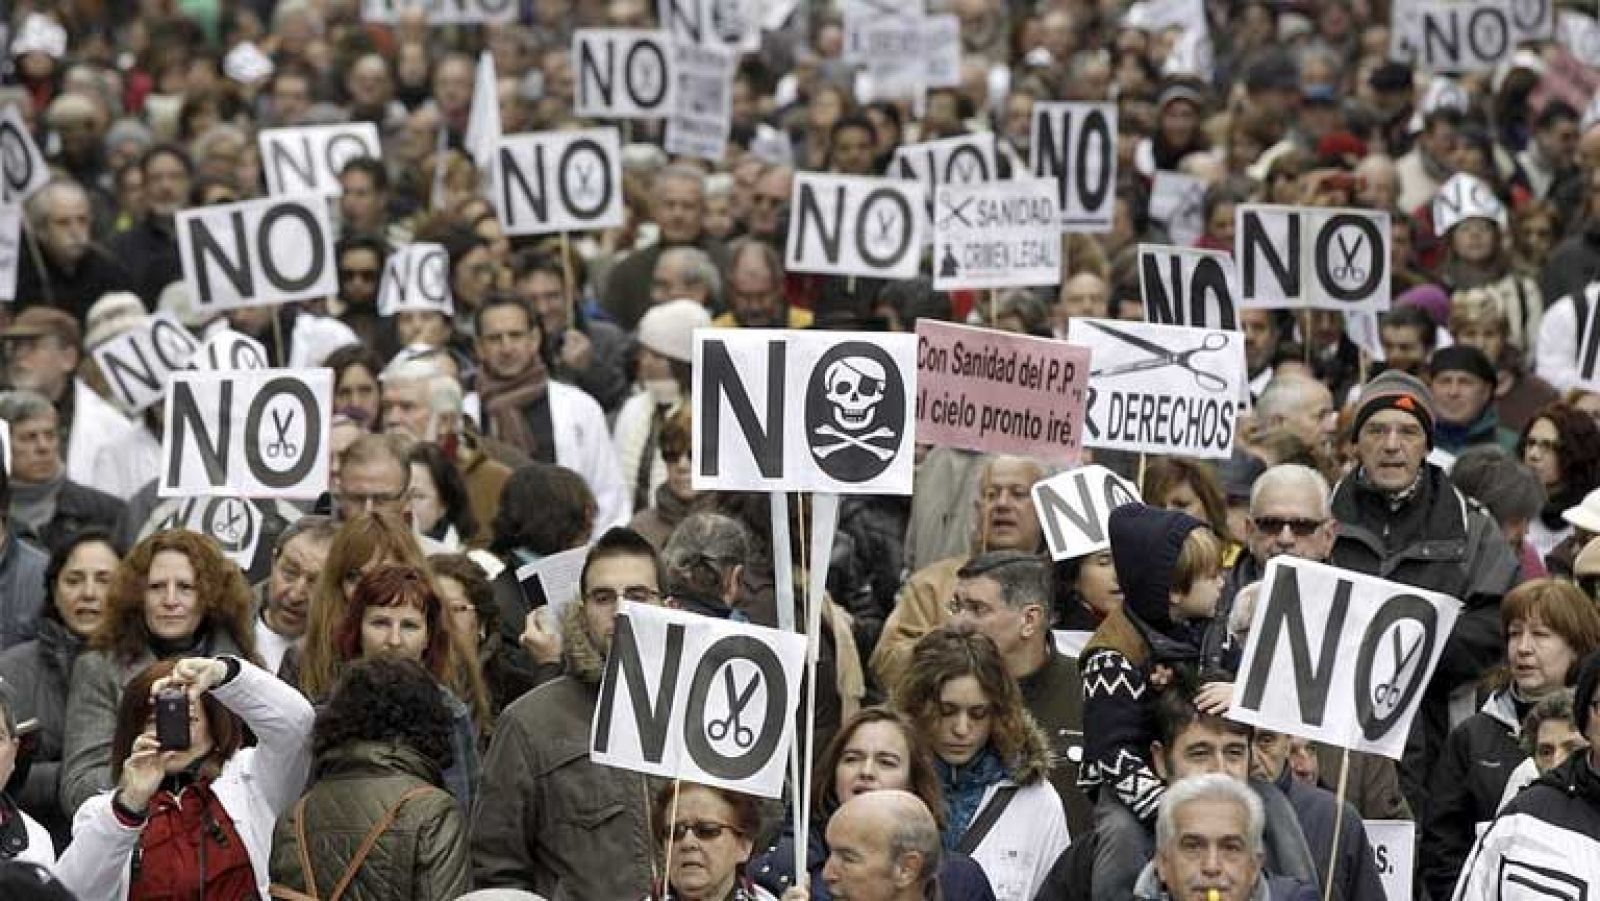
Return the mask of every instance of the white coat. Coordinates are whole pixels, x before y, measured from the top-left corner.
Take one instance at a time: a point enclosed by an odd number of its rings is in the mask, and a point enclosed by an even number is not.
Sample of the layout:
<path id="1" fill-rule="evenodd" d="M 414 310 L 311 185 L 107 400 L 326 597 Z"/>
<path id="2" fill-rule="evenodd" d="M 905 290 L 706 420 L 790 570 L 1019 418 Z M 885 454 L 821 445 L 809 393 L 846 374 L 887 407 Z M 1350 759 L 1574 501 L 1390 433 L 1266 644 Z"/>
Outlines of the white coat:
<path id="1" fill-rule="evenodd" d="M 551 420 L 556 444 L 556 463 L 580 474 L 595 497 L 598 510 L 594 528 L 595 537 L 614 526 L 626 526 L 632 519 L 632 497 L 621 471 L 603 410 L 595 400 L 579 388 L 553 380 L 548 383 Z"/>
<path id="2" fill-rule="evenodd" d="M 211 786 L 245 845 L 262 899 L 268 898 L 270 854 L 275 821 L 298 799 L 309 777 L 314 710 L 297 690 L 251 663 L 242 661 L 234 679 L 211 690 L 213 696 L 247 723 L 258 739 L 257 747 L 236 752 Z M 113 790 L 100 793 L 82 804 L 74 819 L 72 840 L 57 867 L 57 876 L 79 899 L 126 899 L 130 886 L 129 866 L 142 829 L 123 826 L 112 809 Z"/>
<path id="3" fill-rule="evenodd" d="M 92 480 L 87 484 L 125 501 L 129 500 L 146 485 L 158 478 L 161 468 L 161 438 L 147 427 L 142 419 L 117 426 L 113 434 L 108 436 L 95 455 Z"/>
<path id="4" fill-rule="evenodd" d="M 1534 372 L 1558 392 L 1564 392 L 1579 385 L 1577 358 L 1580 323 L 1577 322 L 1576 309 L 1572 296 L 1566 296 L 1559 299 L 1546 310 L 1541 321 L 1534 356 Z M 1591 286 L 1583 290 L 1590 291 L 1589 302 L 1592 306 L 1597 300 Z"/>
<path id="5" fill-rule="evenodd" d="M 73 418 L 67 450 L 67 479 L 91 487 L 100 487 L 95 480 L 95 459 L 103 447 L 109 447 L 114 437 L 124 434 L 131 422 L 111 403 L 80 379 L 74 378 L 73 383 Z"/>
<path id="6" fill-rule="evenodd" d="M 1068 826 L 1060 797 L 1048 781 L 1040 780 L 1018 790 L 1002 814 L 970 855 L 982 868 L 998 901 L 1030 901 L 1035 897 L 1061 853 L 1070 845 Z M 979 819 L 1002 785 L 1015 784 L 1003 779 L 988 788 L 974 818 Z"/>

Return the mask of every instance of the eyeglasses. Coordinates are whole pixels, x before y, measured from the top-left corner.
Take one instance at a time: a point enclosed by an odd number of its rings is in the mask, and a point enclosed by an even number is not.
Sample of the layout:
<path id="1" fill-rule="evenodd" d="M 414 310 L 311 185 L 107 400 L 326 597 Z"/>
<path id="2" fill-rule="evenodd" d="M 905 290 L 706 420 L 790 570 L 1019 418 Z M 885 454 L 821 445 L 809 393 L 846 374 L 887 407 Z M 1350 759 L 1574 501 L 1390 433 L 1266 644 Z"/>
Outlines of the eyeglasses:
<path id="1" fill-rule="evenodd" d="M 370 282 L 378 280 L 379 274 L 377 270 L 373 269 L 345 269 L 340 271 L 340 276 L 343 280 L 350 281 L 360 280 Z"/>
<path id="2" fill-rule="evenodd" d="M 1303 538 L 1312 536 L 1323 524 L 1325 520 L 1300 518 L 1276 517 L 1253 517 L 1252 521 L 1261 533 L 1277 536 L 1285 527 L 1290 528 L 1295 536 Z"/>
<path id="3" fill-rule="evenodd" d="M 644 586 L 628 586 L 620 594 L 613 588 L 598 588 L 587 592 L 584 596 L 586 603 L 604 607 L 615 606 L 620 599 L 639 604 L 655 604 L 662 595 L 655 589 Z"/>
<path id="4" fill-rule="evenodd" d="M 370 510 L 373 506 L 397 503 L 406 498 L 408 494 L 408 489 L 401 489 L 400 491 L 388 493 L 368 493 L 344 491 L 338 492 L 335 496 L 336 501 L 343 506 Z"/>
<path id="5" fill-rule="evenodd" d="M 1537 449 L 1544 452 L 1553 453 L 1559 452 L 1562 446 L 1560 440 L 1556 439 L 1549 439 L 1533 438 L 1531 437 L 1525 440 L 1525 449 L 1530 450 Z"/>
<path id="6" fill-rule="evenodd" d="M 731 832 L 737 835 L 742 835 L 741 831 L 731 825 L 710 821 L 689 821 L 675 823 L 670 830 L 672 841 L 677 842 L 681 841 L 692 831 L 697 839 L 704 841 L 712 841 L 718 839 L 726 832 Z"/>

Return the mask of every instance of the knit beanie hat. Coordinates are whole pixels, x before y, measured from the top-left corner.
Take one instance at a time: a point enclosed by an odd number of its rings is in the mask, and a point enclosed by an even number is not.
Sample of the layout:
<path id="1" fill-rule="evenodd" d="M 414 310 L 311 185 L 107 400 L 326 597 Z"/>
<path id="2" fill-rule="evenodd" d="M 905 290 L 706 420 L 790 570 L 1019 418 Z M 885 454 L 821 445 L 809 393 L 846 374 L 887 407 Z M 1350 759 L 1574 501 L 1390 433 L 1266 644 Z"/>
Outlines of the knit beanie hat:
<path id="1" fill-rule="evenodd" d="M 1492 363 L 1479 348 L 1459 344 L 1436 350 L 1430 361 L 1430 375 L 1436 376 L 1444 372 L 1453 371 L 1466 372 L 1493 386 L 1498 383 L 1498 375 Z"/>
<path id="2" fill-rule="evenodd" d="M 679 299 L 650 306 L 638 323 L 639 343 L 657 354 L 672 360 L 688 363 L 693 361 L 693 334 L 696 329 L 710 327 L 712 320 L 704 306 L 693 300 Z"/>
<path id="3" fill-rule="evenodd" d="M 1153 507 L 1138 503 L 1129 503 L 1112 510 L 1108 520 L 1108 531 L 1114 566 L 1126 606 L 1142 621 L 1160 631 L 1170 628 L 1170 596 L 1172 575 L 1184 542 L 1192 530 L 1205 527 L 1204 523 L 1181 511 Z"/>
<path id="4" fill-rule="evenodd" d="M 1368 382 L 1359 395 L 1353 430 L 1358 435 L 1367 420 L 1377 413 L 1389 409 L 1397 409 L 1412 414 L 1424 428 L 1430 449 L 1433 444 L 1435 419 L 1433 398 L 1428 387 L 1416 377 L 1399 370 L 1386 370 Z"/>

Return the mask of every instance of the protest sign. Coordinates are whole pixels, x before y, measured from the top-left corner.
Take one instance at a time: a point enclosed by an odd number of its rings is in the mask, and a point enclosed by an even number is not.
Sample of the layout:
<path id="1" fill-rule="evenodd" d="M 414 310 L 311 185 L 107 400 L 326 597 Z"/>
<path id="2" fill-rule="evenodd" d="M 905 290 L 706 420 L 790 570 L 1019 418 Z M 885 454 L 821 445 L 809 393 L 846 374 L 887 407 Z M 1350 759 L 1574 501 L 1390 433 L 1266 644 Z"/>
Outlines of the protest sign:
<path id="1" fill-rule="evenodd" d="M 269 368 L 270 359 L 266 348 L 258 340 L 231 329 L 221 329 L 207 338 L 190 358 L 189 369 L 200 371 L 264 370 Z"/>
<path id="2" fill-rule="evenodd" d="M 1101 465 L 1091 465 L 1065 472 L 1035 483 L 1032 489 L 1033 502 L 1053 560 L 1073 559 L 1109 548 L 1107 525 L 1110 512 L 1120 506 L 1142 501 L 1138 487 Z"/>
<path id="3" fill-rule="evenodd" d="M 1401 759 L 1413 718 L 1459 613 L 1460 603 L 1449 596 L 1283 554 L 1268 562 L 1228 715 L 1236 721 L 1349 749 Z"/>
<path id="4" fill-rule="evenodd" d="M 1592 69 L 1600 66 L 1600 23 L 1592 16 L 1568 9 L 1564 9 L 1557 12 L 1556 37 L 1558 42 L 1577 62 Z"/>
<path id="5" fill-rule="evenodd" d="M 519 11 L 519 0 L 362 0 L 361 13 L 364 22 L 391 24 L 398 22 L 402 13 L 412 9 L 424 9 L 430 25 L 461 25 L 515 22 Z"/>
<path id="6" fill-rule="evenodd" d="M 745 52 L 760 50 L 760 11 L 755 0 L 658 0 L 658 21 L 673 40 L 702 45 L 719 45 Z"/>
<path id="7" fill-rule="evenodd" d="M 141 412 L 164 397 L 171 374 L 187 368 L 192 357 L 199 348 L 199 342 L 168 312 L 163 311 L 150 318 L 148 322 L 93 347 L 92 355 L 120 407 L 127 412 Z"/>
<path id="8" fill-rule="evenodd" d="M 1487 70 L 1509 60 L 1520 44 L 1551 39 L 1555 33 L 1555 4 L 1552 0 L 1412 0 L 1409 4 L 1415 19 L 1408 42 L 1417 53 L 1419 66 L 1430 71 L 1445 73 L 1461 73 Z"/>
<path id="9" fill-rule="evenodd" d="M 924 86 L 929 89 L 956 87 L 960 82 L 962 56 L 959 18 L 951 13 L 926 16 L 921 23 L 921 52 L 918 57 L 924 62 Z"/>
<path id="10" fill-rule="evenodd" d="M 920 26 L 925 17 L 925 0 L 898 2 L 892 0 L 843 0 L 840 5 L 843 33 L 842 59 L 846 64 L 869 67 L 888 50 L 903 55 L 917 55 L 920 50 Z"/>
<path id="11" fill-rule="evenodd" d="M 331 125 L 265 129 L 259 135 L 261 163 L 269 194 L 275 196 L 305 194 L 337 195 L 343 190 L 338 176 L 350 160 L 363 157 L 382 160 L 382 149 L 376 125 L 371 122 L 351 122 Z"/>
<path id="12" fill-rule="evenodd" d="M 1242 204 L 1236 208 L 1235 260 L 1239 269 L 1242 307 L 1263 309 L 1308 307 L 1348 312 L 1354 310 L 1384 311 L 1390 307 L 1391 234 L 1389 213 L 1369 210 Z"/>
<path id="13" fill-rule="evenodd" d="M 914 430 L 911 401 L 917 392 L 916 336 L 905 334 L 739 329 L 697 329 L 694 336 L 693 379 L 693 483 L 695 490 L 767 491 L 794 490 L 845 493 L 910 494 L 912 481 Z"/>
<path id="14" fill-rule="evenodd" d="M 1076 660 L 1093 636 L 1094 632 L 1079 630 L 1052 630 L 1052 639 L 1057 652 Z"/>
<path id="15" fill-rule="evenodd" d="M 448 252 L 443 245 L 434 243 L 410 243 L 390 255 L 385 262 L 377 300 L 379 316 L 391 316 L 403 310 L 420 310 L 437 312 L 453 317 L 454 309 L 449 275 L 450 269 Z"/>
<path id="16" fill-rule="evenodd" d="M 1180 173 L 1158 169 L 1153 180 L 1149 210 L 1151 218 L 1165 225 L 1173 245 L 1187 247 L 1192 245 L 1204 234 L 1204 220 L 1203 203 L 1206 187 L 1199 179 Z"/>
<path id="17" fill-rule="evenodd" d="M 612 228 L 623 224 L 621 153 L 620 135 L 615 127 L 520 134 L 502 137 L 498 143 L 497 210 L 508 234 L 514 236 Z"/>
<path id="18" fill-rule="evenodd" d="M 917 387 L 916 402 L 917 442 L 1001 454 L 1029 455 L 1044 460 L 1071 462 L 1078 458 L 1082 442 L 1082 420 L 1088 385 L 1089 351 L 1065 342 L 947 323 L 924 317 L 917 322 Z"/>
<path id="19" fill-rule="evenodd" d="M 260 540 L 263 518 L 260 509 L 248 499 L 237 497 L 193 497 L 171 502 L 170 515 L 163 520 L 160 529 L 181 528 L 204 535 L 215 541 L 226 557 L 242 569 L 247 570 L 253 565 Z"/>
<path id="20" fill-rule="evenodd" d="M 1093 364 L 1084 439 L 1086 446 L 1211 458 L 1229 458 L 1235 437 L 1236 400 L 1244 393 L 1245 369 L 1243 337 L 1240 332 L 1118 321 L 1073 318 L 1069 324 L 1069 343 L 1091 348 Z"/>
<path id="21" fill-rule="evenodd" d="M 1445 76 L 1436 76 L 1428 84 L 1421 106 L 1423 116 L 1439 109 L 1449 108 L 1465 113 L 1470 109 L 1470 101 L 1467 94 L 1457 82 Z"/>
<path id="22" fill-rule="evenodd" d="M 519 567 L 515 570 L 515 577 L 530 610 L 548 607 L 550 624 L 559 624 L 566 609 L 576 599 L 580 589 L 581 571 L 591 548 L 586 545 L 548 555 Z"/>
<path id="23" fill-rule="evenodd" d="M 184 279 L 199 311 L 217 311 L 245 306 L 320 299 L 337 294 L 333 230 L 326 199 L 315 194 L 266 198 L 178 211 L 175 224 Z"/>
<path id="24" fill-rule="evenodd" d="M 0 113 L 0 205 L 10 206 L 22 204 L 51 179 L 51 173 L 44 156 L 34 140 L 18 106 L 10 103 Z"/>
<path id="25" fill-rule="evenodd" d="M 1363 825 L 1374 856 L 1375 867 L 1388 901 L 1412 901 L 1416 834 L 1416 823 L 1405 820 L 1365 820 Z"/>
<path id="26" fill-rule="evenodd" d="M 715 162 L 722 160 L 731 124 L 731 88 L 736 60 L 735 53 L 726 47 L 713 44 L 695 44 L 679 41 L 673 45 L 675 93 L 665 135 L 665 148 L 668 153 L 691 156 Z"/>
<path id="27" fill-rule="evenodd" d="M 1238 330 L 1238 279 L 1232 256 L 1226 252 L 1162 245 L 1140 244 L 1138 248 L 1140 286 L 1146 322 L 1228 330 Z"/>
<path id="28" fill-rule="evenodd" d="M 495 171 L 494 159 L 496 147 L 504 131 L 500 113 L 498 81 L 493 53 L 485 50 L 480 53 L 474 74 L 474 85 L 463 142 L 463 147 L 471 156 L 479 172 L 481 185 L 487 185 L 491 194 Z"/>
<path id="29" fill-rule="evenodd" d="M 327 369 L 247 370 L 212 372 L 189 371 L 173 373 L 165 408 L 159 497 L 189 496 L 271 498 L 314 500 L 327 490 L 329 470 L 328 438 L 332 404 L 332 371 Z"/>
<path id="30" fill-rule="evenodd" d="M 16 300 L 16 286 L 22 251 L 22 207 L 18 205 L 0 206 L 0 302 L 7 302 Z"/>
<path id="31" fill-rule="evenodd" d="M 1484 218 L 1494 221 L 1503 230 L 1509 226 L 1505 207 L 1487 183 L 1470 174 L 1462 172 L 1454 175 L 1439 188 L 1432 202 L 1432 216 L 1435 233 L 1443 237 L 1459 223 L 1470 218 Z"/>
<path id="32" fill-rule="evenodd" d="M 832 175 L 798 171 L 793 183 L 785 258 L 786 271 L 902 279 L 915 278 L 919 269 L 925 224 L 925 194 L 921 185 L 906 180 Z"/>
<path id="33" fill-rule="evenodd" d="M 673 109 L 673 46 L 667 34 L 658 30 L 628 29 L 579 29 L 573 36 L 573 66 L 576 76 L 575 112 L 578 116 L 620 119 L 642 119 L 663 117 Z"/>
<path id="34" fill-rule="evenodd" d="M 886 173 L 892 177 L 916 181 L 923 187 L 930 216 L 933 210 L 933 196 L 941 185 L 971 185 L 995 181 L 999 175 L 994 134 L 985 132 L 902 146 L 896 149 Z"/>
<path id="35" fill-rule="evenodd" d="M 1056 179 L 1062 232 L 1103 232 L 1111 229 L 1115 203 L 1117 112 L 1114 103 L 1036 103 L 1033 108 L 1030 136 L 1031 167 L 1033 176 Z"/>
<path id="36" fill-rule="evenodd" d="M 1057 286 L 1062 279 L 1062 248 L 1053 183 L 1037 178 L 968 186 L 944 185 L 937 189 L 933 221 L 934 249 L 934 286 L 936 290 L 978 289 L 1017 286 Z"/>
<path id="37" fill-rule="evenodd" d="M 781 797 L 791 744 L 795 741 L 807 640 L 800 634 L 624 601 L 618 614 L 592 726 L 590 757 L 599 764 L 774 798 Z"/>

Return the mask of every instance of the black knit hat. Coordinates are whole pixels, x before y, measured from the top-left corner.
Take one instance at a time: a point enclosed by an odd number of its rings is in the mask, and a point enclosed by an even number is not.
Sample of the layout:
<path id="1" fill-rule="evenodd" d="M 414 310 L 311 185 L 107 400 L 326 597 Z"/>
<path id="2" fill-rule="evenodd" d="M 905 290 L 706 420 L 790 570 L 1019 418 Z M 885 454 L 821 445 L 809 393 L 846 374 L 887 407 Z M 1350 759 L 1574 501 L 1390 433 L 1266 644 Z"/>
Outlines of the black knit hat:
<path id="1" fill-rule="evenodd" d="M 1172 575 L 1183 545 L 1192 530 L 1205 527 L 1204 523 L 1181 511 L 1130 503 L 1114 509 L 1108 518 L 1108 534 L 1119 586 L 1123 593 L 1125 605 L 1144 622 L 1164 632 L 1170 624 L 1170 596 Z"/>
<path id="2" fill-rule="evenodd" d="M 1435 351 L 1430 360 L 1430 372 L 1433 377 L 1448 371 L 1463 371 L 1473 375 L 1492 386 L 1498 383 L 1498 375 L 1493 364 L 1480 348 L 1459 344 L 1455 344 Z"/>

